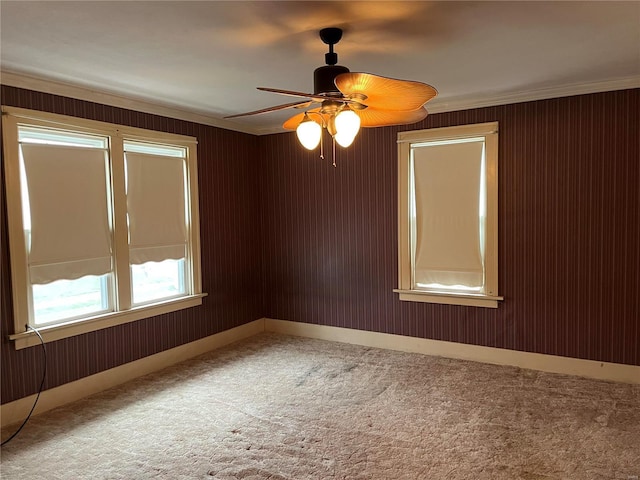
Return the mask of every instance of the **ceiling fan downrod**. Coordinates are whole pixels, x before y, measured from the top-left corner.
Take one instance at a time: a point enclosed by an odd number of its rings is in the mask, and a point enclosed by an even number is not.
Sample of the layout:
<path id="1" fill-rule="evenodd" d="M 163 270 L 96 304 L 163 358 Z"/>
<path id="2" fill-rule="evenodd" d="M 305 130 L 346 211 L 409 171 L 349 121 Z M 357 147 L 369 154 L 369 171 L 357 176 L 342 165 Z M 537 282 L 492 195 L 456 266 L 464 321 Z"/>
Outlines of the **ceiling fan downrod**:
<path id="1" fill-rule="evenodd" d="M 343 66 L 337 65 L 338 57 L 333 49 L 334 45 L 338 43 L 342 37 L 343 30 L 335 27 L 320 29 L 320 37 L 323 42 L 329 46 L 329 52 L 325 54 L 325 59 L 326 65 L 317 68 L 314 72 L 314 94 L 326 93 L 331 95 L 342 96 L 341 92 L 337 88 L 334 82 L 337 75 L 350 72 L 348 68 Z"/>

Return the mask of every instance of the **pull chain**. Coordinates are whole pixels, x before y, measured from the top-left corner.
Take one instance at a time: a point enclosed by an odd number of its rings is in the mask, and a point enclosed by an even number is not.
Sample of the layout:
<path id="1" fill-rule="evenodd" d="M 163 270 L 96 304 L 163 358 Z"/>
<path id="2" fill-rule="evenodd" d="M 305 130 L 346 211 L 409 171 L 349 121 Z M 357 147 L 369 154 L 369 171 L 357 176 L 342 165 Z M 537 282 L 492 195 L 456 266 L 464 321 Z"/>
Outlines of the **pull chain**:
<path id="1" fill-rule="evenodd" d="M 333 166 L 336 167 L 336 144 L 335 137 L 332 137 L 333 143 Z"/>

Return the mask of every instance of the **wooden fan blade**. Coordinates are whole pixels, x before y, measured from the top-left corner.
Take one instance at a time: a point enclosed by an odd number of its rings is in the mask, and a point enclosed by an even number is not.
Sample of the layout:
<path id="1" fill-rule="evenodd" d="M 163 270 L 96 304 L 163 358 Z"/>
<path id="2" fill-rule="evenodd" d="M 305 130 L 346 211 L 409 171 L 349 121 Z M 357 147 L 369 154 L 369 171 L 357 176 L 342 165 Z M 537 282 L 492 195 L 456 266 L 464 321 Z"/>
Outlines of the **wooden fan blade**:
<path id="1" fill-rule="evenodd" d="M 281 110 L 289 108 L 305 108 L 314 102 L 308 101 L 298 101 L 300 102 L 295 102 L 266 108 L 254 111 L 238 114 L 222 117 L 228 119 L 240 117 L 260 114 L 275 111 Z"/>
<path id="2" fill-rule="evenodd" d="M 285 95 L 298 97 L 309 98 L 317 102 L 321 102 L 324 100 L 330 99 L 331 97 L 320 94 L 314 94 L 294 91 L 278 89 L 266 87 L 257 87 L 258 90 L 270 92 Z"/>
<path id="3" fill-rule="evenodd" d="M 405 125 L 418 122 L 426 118 L 428 114 L 427 110 L 423 107 L 411 111 L 383 110 L 371 107 L 356 112 L 361 120 L 361 127 L 378 127 L 396 125 Z"/>
<path id="4" fill-rule="evenodd" d="M 300 113 L 290 118 L 283 124 L 283 128 L 290 130 L 295 130 L 304 118 L 305 113 Z M 319 114 L 321 108 L 308 109 L 306 113 L 309 115 L 309 118 L 322 126 L 323 120 L 324 118 L 325 125 L 328 119 L 328 115 Z"/>
<path id="5" fill-rule="evenodd" d="M 366 73 L 351 72 L 340 74 L 335 78 L 335 83 L 338 89 L 346 96 L 355 93 L 366 95 L 367 99 L 363 103 L 374 108 L 384 110 L 413 111 L 420 108 L 428 101 L 437 95 L 437 91 L 432 86 L 419 82 L 388 78 Z"/>

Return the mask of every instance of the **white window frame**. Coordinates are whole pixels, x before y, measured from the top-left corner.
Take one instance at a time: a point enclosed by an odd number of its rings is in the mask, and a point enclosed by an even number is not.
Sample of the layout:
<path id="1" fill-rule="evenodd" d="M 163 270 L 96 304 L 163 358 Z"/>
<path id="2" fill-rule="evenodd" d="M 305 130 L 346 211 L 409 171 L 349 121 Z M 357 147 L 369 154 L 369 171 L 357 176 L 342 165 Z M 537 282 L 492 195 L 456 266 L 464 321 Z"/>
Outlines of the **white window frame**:
<path id="1" fill-rule="evenodd" d="M 402 132 L 398 134 L 398 288 L 394 290 L 402 301 L 410 301 L 495 308 L 503 297 L 498 295 L 498 122 L 487 123 Z M 414 281 L 413 238 L 412 232 L 415 226 L 411 218 L 411 206 L 414 199 L 411 154 L 412 145 L 428 142 L 454 140 L 475 137 L 485 137 L 485 170 L 486 208 L 484 263 L 485 279 L 483 293 L 474 293 L 452 290 L 439 290 L 417 286 Z"/>
<path id="2" fill-rule="evenodd" d="M 45 341 L 49 342 L 199 305 L 206 294 L 202 293 L 201 274 L 198 188 L 197 167 L 197 139 L 191 137 L 30 110 L 2 106 L 2 118 L 8 229 L 11 264 L 12 294 L 14 309 L 14 333 L 8 337 L 14 341 L 15 348 L 19 349 L 38 344 L 39 340 L 33 331 L 27 330 L 26 325 L 30 322 L 28 266 L 26 247 L 24 239 L 19 157 L 18 126 L 29 126 L 62 129 L 75 132 L 106 136 L 110 143 L 111 193 L 112 200 L 114 273 L 117 277 L 115 311 L 63 322 L 38 328 Z M 124 149 L 123 144 L 124 140 L 141 141 L 187 148 L 187 163 L 188 209 L 190 213 L 187 232 L 188 245 L 186 274 L 189 278 L 187 295 L 133 307 L 130 276 L 126 197 L 124 190 Z"/>

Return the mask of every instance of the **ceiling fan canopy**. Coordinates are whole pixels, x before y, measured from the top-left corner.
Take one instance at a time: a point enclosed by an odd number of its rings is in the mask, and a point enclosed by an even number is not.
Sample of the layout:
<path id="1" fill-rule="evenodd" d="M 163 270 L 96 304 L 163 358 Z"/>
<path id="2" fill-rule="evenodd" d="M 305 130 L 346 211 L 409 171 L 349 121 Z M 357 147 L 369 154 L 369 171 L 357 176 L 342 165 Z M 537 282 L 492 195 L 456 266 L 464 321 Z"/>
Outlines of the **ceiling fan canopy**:
<path id="1" fill-rule="evenodd" d="M 261 90 L 304 99 L 294 102 L 225 117 L 230 118 L 259 114 L 291 108 L 306 110 L 290 118 L 282 125 L 285 129 L 296 130 L 301 141 L 306 148 L 314 149 L 320 141 L 322 128 L 326 129 L 339 144 L 346 147 L 351 144 L 360 127 L 375 127 L 416 123 L 429 115 L 423 105 L 436 96 L 436 88 L 421 82 L 394 79 L 366 73 L 352 72 L 346 67 L 337 64 L 338 57 L 333 48 L 342 38 L 343 31 L 338 27 L 320 29 L 320 39 L 329 46 L 329 51 L 325 55 L 325 65 L 314 70 L 314 92 L 310 93 L 263 87 L 256 87 Z M 346 120 L 336 122 L 338 116 L 349 117 L 350 126 L 341 128 L 350 130 L 348 135 L 340 131 L 335 125 L 347 125 Z M 301 130 L 312 132 L 304 135 L 314 135 L 313 141 L 302 141 Z M 313 122 L 321 127 L 308 128 L 307 122 Z"/>

